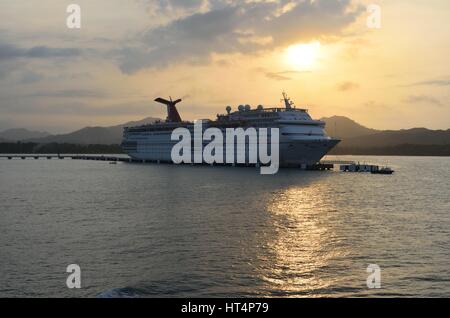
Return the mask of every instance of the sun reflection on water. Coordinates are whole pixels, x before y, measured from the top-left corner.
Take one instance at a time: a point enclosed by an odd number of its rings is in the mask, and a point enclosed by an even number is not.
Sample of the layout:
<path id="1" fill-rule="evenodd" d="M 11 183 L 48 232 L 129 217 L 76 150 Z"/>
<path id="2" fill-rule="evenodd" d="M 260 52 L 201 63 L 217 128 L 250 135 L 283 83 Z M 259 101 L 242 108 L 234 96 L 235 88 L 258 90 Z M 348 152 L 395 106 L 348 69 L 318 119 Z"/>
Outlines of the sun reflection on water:
<path id="1" fill-rule="evenodd" d="M 343 257 L 348 254 L 335 231 L 333 217 L 329 217 L 335 212 L 332 202 L 328 201 L 326 197 L 327 190 L 317 184 L 304 187 L 293 186 L 274 193 L 267 203 L 267 210 L 271 215 L 270 219 L 273 234 L 266 247 L 272 257 L 262 269 L 261 279 L 266 282 L 274 295 L 295 296 L 308 295 L 314 291 L 315 296 L 320 290 L 325 291 L 337 283 L 336 275 L 329 275 L 329 266 L 332 259 Z"/>

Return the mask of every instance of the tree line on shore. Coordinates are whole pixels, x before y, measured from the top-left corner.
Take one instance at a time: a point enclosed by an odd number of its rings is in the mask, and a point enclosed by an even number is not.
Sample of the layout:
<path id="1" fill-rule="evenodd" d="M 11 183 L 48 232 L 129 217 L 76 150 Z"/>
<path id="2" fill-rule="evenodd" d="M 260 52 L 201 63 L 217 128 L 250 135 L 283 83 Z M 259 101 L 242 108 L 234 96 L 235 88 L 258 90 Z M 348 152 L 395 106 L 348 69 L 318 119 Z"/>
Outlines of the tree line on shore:
<path id="1" fill-rule="evenodd" d="M 83 144 L 53 143 L 43 144 L 28 142 L 7 142 L 3 143 L 0 143 L 0 153 L 7 154 L 119 154 L 124 153 L 119 145 L 81 145 Z"/>
<path id="2" fill-rule="evenodd" d="M 406 144 L 399 144 L 401 145 L 378 147 L 361 148 L 357 147 L 337 147 L 328 154 L 332 155 L 358 155 L 393 156 L 450 156 L 450 144 L 446 145 L 428 145 Z"/>

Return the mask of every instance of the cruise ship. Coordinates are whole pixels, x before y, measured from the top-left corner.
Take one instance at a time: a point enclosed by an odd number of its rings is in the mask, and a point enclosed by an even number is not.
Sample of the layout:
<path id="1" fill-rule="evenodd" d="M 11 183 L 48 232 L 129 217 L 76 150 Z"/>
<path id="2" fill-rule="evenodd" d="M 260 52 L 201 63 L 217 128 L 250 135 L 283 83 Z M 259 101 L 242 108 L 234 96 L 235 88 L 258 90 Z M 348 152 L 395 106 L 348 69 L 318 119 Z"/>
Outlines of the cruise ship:
<path id="1" fill-rule="evenodd" d="M 279 167 L 307 167 L 317 163 L 332 149 L 341 141 L 325 135 L 325 122 L 318 120 L 313 120 L 306 109 L 297 108 L 287 95 L 283 93 L 283 107 L 273 107 L 267 108 L 261 105 L 253 108 L 249 105 L 240 105 L 234 112 L 230 106 L 226 107 L 226 114 L 218 114 L 216 120 L 202 120 L 204 130 L 213 127 L 225 132 L 226 128 L 241 128 L 246 129 L 252 127 L 256 129 L 263 128 L 279 128 Z M 154 101 L 166 106 L 168 115 L 166 121 L 158 121 L 151 124 L 134 127 L 125 127 L 123 137 L 122 148 L 132 159 L 154 162 L 172 162 L 171 155 L 172 148 L 179 142 L 171 140 L 171 135 L 174 130 L 181 127 L 194 131 L 194 122 L 183 121 L 176 107 L 181 102 L 181 98 L 175 101 L 158 98 Z"/>

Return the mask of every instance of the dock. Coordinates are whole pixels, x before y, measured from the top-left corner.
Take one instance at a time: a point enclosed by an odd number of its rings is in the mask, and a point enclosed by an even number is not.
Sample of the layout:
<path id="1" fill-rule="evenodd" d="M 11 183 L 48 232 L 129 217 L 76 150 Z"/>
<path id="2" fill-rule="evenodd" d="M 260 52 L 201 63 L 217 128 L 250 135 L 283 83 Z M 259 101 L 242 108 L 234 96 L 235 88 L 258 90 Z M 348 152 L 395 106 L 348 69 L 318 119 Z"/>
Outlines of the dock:
<path id="1" fill-rule="evenodd" d="M 5 159 L 10 160 L 19 159 L 23 160 L 32 159 L 36 160 L 45 159 L 49 160 L 54 159 L 65 160 L 63 159 L 80 160 L 108 161 L 125 162 L 142 162 L 142 160 L 135 160 L 125 156 L 105 155 L 72 155 L 50 154 L 29 154 L 25 155 L 19 154 L 0 154 L 0 159 Z"/>
<path id="2" fill-rule="evenodd" d="M 114 163 L 120 162 L 131 163 L 143 163 L 166 164 L 172 164 L 172 162 L 155 160 L 140 160 L 131 158 L 126 155 L 91 155 L 69 154 L 0 154 L 0 159 L 13 160 L 28 160 L 26 159 L 40 160 L 44 159 L 49 160 L 55 159 L 60 160 L 77 160 L 98 161 L 102 161 Z M 334 170 L 335 166 L 339 166 L 341 171 L 354 171 L 355 163 L 354 161 L 324 160 L 316 164 L 299 167 L 303 170 L 316 171 L 325 171 Z M 372 166 L 368 165 L 367 171 L 373 170 Z M 356 169 L 360 171 L 365 171 L 365 169 Z"/>
<path id="3" fill-rule="evenodd" d="M 62 155 L 46 154 L 45 155 L 39 154 L 30 154 L 26 155 L 18 154 L 0 154 L 0 159 L 6 159 L 11 160 L 16 159 L 20 159 L 24 160 L 29 159 L 37 159 L 35 160 L 44 159 L 49 159 L 47 160 L 54 159 L 62 159 L 71 158 L 71 156 Z"/>
<path id="4" fill-rule="evenodd" d="M 173 163 L 168 161 L 152 160 L 145 160 L 133 159 L 126 155 L 95 155 L 63 154 L 25 154 L 0 154 L 0 159 L 13 160 L 26 160 L 31 159 L 36 160 L 40 160 L 44 159 L 49 160 L 55 159 L 62 160 L 76 160 L 99 161 L 115 162 L 138 163 L 158 163 L 156 164 L 165 163 Z"/>
<path id="5" fill-rule="evenodd" d="M 394 173 L 394 169 L 393 171 L 390 167 L 381 167 L 377 165 L 354 163 L 352 164 L 348 164 L 340 165 L 340 171 L 345 172 L 369 173 L 374 174 L 390 175 Z"/>

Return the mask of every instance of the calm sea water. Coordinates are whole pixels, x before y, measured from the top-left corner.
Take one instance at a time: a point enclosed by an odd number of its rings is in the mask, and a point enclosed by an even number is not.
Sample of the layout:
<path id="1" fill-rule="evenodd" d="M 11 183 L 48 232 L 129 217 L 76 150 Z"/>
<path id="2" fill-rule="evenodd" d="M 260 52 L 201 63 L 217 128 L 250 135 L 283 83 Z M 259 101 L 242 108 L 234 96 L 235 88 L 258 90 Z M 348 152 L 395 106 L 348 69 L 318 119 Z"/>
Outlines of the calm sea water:
<path id="1" fill-rule="evenodd" d="M 255 168 L 123 164 L 113 165 L 103 162 L 59 160 L 0 160 L 0 296 L 53 297 L 103 297 L 132 296 L 141 297 L 242 296 L 331 297 L 353 296 L 416 296 L 435 297 L 450 296 L 450 158 L 382 157 L 339 157 L 379 164 L 390 164 L 397 172 L 392 176 L 330 172 L 304 172 L 290 169 L 273 176 L 261 176 Z M 81 268 L 82 289 L 72 291 L 66 287 L 66 266 L 77 263 Z M 381 266 L 382 289 L 368 290 L 366 283 L 367 275 L 366 268 L 370 263 Z"/>

